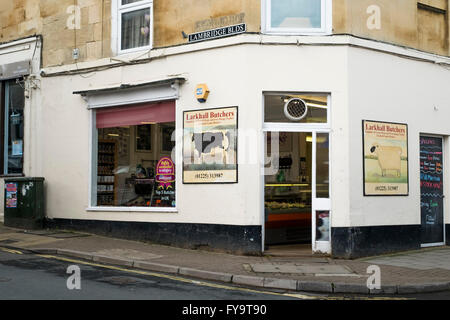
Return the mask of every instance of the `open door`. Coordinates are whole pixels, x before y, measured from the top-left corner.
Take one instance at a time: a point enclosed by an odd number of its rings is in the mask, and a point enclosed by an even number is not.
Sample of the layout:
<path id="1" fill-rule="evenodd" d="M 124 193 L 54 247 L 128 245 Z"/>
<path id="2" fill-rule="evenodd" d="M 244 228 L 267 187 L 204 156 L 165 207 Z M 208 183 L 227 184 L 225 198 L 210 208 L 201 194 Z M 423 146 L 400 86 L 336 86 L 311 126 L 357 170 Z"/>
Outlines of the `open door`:
<path id="1" fill-rule="evenodd" d="M 330 215 L 331 211 L 330 190 L 330 186 L 329 179 L 330 175 L 329 156 L 329 133 L 313 132 L 313 165 L 312 202 L 313 215 L 312 224 L 312 243 L 313 251 L 319 253 L 331 253 L 330 234 Z"/>

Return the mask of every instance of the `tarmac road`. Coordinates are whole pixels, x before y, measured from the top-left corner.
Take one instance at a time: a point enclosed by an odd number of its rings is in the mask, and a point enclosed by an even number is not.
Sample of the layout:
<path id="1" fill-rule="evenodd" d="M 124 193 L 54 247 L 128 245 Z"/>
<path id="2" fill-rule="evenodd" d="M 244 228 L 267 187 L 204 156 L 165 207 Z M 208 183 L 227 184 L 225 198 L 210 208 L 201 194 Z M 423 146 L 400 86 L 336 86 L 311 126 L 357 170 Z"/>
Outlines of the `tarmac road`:
<path id="1" fill-rule="evenodd" d="M 0 300 L 36 300 L 137 300 L 250 300 L 310 300 L 372 299 L 376 300 L 403 299 L 450 299 L 450 292 L 390 297 L 369 297 L 350 295 L 336 295 L 332 296 L 320 295 L 306 295 L 298 293 L 274 292 L 202 281 L 182 277 L 98 264 L 90 262 L 56 256 L 36 255 L 4 248 L 0 248 Z M 68 280 L 73 274 L 67 272 L 68 267 L 75 265 L 80 268 L 80 281 L 81 289 L 68 289 L 67 284 Z"/>
<path id="2" fill-rule="evenodd" d="M 296 299 L 285 295 L 222 285 L 198 281 L 161 274 L 134 271 L 116 267 L 104 267 L 90 263 L 69 259 L 65 261 L 60 259 L 25 253 L 20 254 L 12 250 L 2 249 L 0 253 L 0 300 L 28 299 L 51 300 L 69 300 L 73 299 L 90 300 L 225 300 L 259 300 Z M 67 268 L 72 265 L 76 265 L 80 267 L 81 290 L 74 289 L 69 290 L 67 286 L 67 280 L 74 273 L 67 273 Z M 75 284 L 74 280 L 69 282 Z"/>

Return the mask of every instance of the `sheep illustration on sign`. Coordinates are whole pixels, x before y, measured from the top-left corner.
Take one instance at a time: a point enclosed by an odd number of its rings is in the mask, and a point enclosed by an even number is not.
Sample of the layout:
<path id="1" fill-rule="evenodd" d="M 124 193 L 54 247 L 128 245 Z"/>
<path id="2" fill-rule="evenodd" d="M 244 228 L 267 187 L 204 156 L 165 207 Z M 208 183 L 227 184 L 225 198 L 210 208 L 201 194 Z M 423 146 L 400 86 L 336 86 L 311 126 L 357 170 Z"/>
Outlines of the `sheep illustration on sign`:
<path id="1" fill-rule="evenodd" d="M 364 195 L 408 195 L 408 159 L 407 124 L 402 124 L 363 120 L 364 161 Z"/>
<path id="2" fill-rule="evenodd" d="M 402 150 L 400 147 L 384 146 L 380 146 L 379 144 L 375 144 L 370 148 L 371 153 L 375 153 L 378 159 L 378 163 L 380 167 L 382 172 L 382 176 L 386 176 L 386 171 L 389 170 L 395 171 L 397 177 L 401 177 L 401 158 Z"/>

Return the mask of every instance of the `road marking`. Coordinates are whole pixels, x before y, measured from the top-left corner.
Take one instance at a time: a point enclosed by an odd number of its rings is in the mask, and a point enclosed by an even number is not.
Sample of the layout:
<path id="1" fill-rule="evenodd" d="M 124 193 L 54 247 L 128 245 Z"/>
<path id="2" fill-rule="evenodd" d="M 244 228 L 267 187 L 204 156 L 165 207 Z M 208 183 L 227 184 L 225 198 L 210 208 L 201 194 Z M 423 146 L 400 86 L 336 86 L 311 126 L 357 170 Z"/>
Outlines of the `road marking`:
<path id="1" fill-rule="evenodd" d="M 0 251 L 1 249 L 2 251 L 14 254 L 24 254 L 20 251 L 11 249 L 0 247 Z"/>

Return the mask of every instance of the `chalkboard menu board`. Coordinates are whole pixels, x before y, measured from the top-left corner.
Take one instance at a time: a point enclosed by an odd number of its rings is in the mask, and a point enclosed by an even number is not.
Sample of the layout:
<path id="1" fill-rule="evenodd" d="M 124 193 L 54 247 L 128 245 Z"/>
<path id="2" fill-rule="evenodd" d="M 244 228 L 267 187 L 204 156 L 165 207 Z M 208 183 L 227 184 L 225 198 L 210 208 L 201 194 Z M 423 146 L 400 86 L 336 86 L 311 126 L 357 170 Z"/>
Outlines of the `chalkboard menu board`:
<path id="1" fill-rule="evenodd" d="M 443 166 L 442 143 L 442 138 L 437 137 L 421 136 L 420 139 L 420 177 L 421 199 L 421 236 L 422 244 L 439 243 L 443 242 Z"/>

